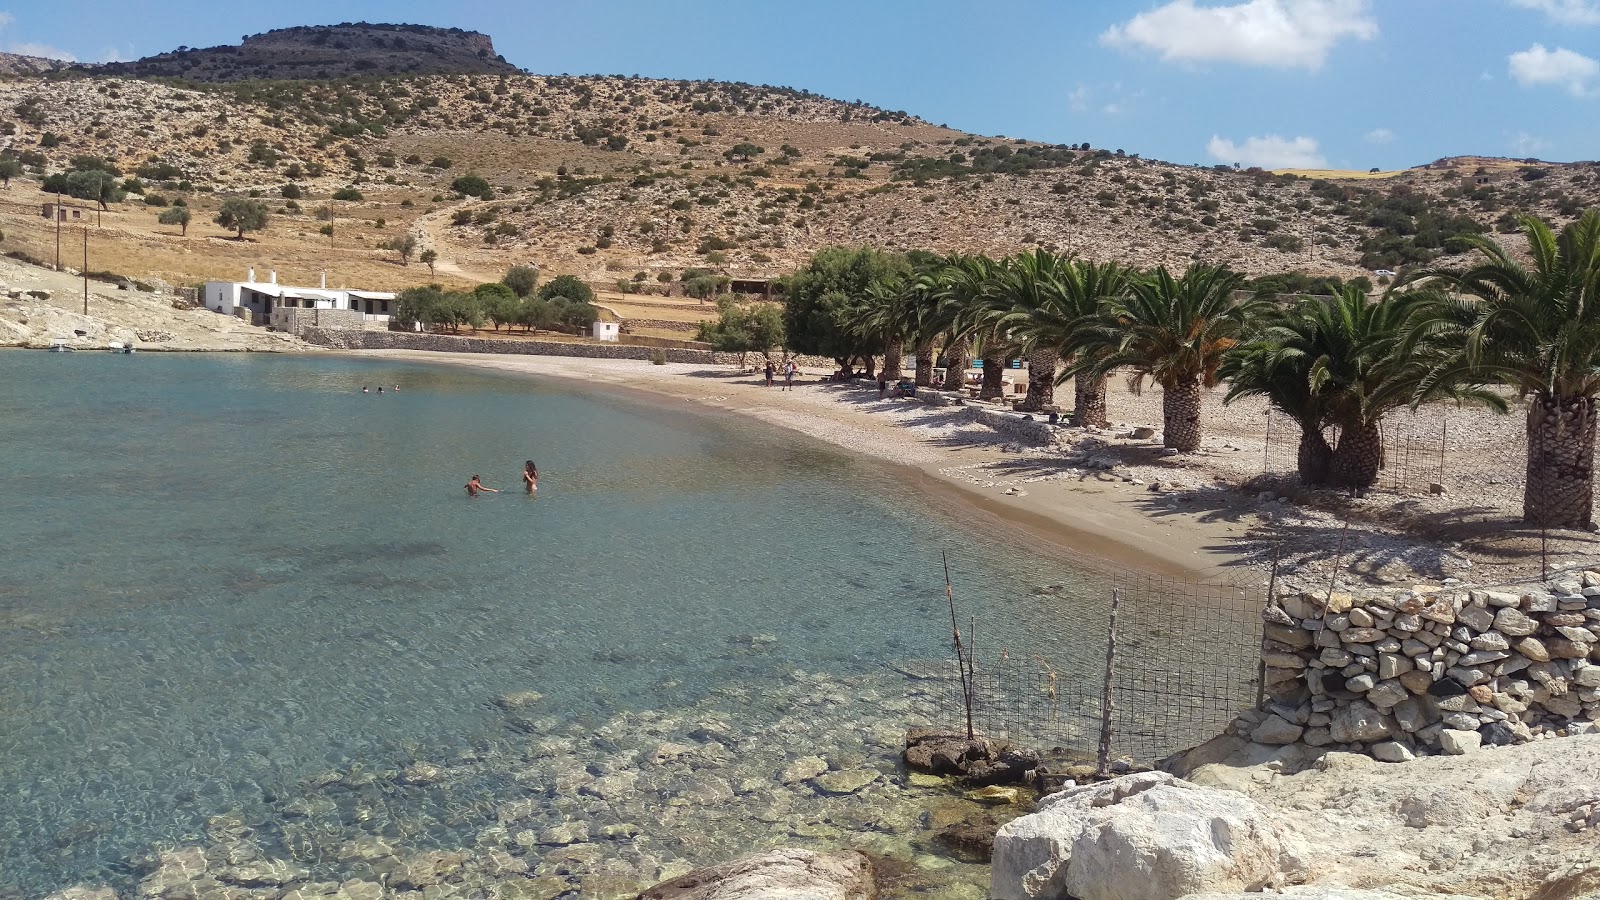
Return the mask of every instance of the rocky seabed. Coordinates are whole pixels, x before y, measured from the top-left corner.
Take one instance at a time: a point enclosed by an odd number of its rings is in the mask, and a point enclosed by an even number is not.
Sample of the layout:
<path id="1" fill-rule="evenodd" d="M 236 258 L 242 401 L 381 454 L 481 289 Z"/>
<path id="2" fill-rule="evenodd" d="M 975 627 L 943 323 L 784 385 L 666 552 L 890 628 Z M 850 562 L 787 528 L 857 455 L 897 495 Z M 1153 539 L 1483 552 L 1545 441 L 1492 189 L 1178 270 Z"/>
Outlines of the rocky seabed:
<path id="1" fill-rule="evenodd" d="M 1546 582 L 1481 589 L 1459 586 L 1416 585 L 1396 593 L 1297 593 L 1277 596 L 1264 611 L 1263 662 L 1268 703 L 1234 722 L 1233 733 L 1266 745 L 1296 744 L 1364 752 L 1384 761 L 1403 761 L 1419 754 L 1466 754 L 1484 745 L 1504 745 L 1600 730 L 1600 571 L 1582 571 Z"/>
<path id="2" fill-rule="evenodd" d="M 926 897 L 981 898 L 988 871 L 939 844 L 939 832 L 972 820 L 997 825 L 993 808 L 967 799 L 949 779 L 907 773 L 898 765 L 907 721 L 932 721 L 947 698 L 943 681 L 911 685 L 893 675 L 839 676 L 793 670 L 776 689 L 736 688 L 684 710 L 620 712 L 600 727 L 568 723 L 544 711 L 543 696 L 532 690 L 496 698 L 511 739 L 473 747 L 449 759 L 416 759 L 393 769 L 344 768 L 320 773 L 272 800 L 271 813 L 223 812 L 208 819 L 204 841 L 158 849 L 128 863 L 137 885 L 84 884 L 51 894 L 48 900 L 348 900 L 478 898 L 545 900 L 561 897 L 626 898 L 702 867 L 765 851 L 832 853 L 846 847 L 872 856 L 880 883 L 886 878 Z M 758 704 L 786 712 L 759 725 L 744 721 L 738 712 Z"/>

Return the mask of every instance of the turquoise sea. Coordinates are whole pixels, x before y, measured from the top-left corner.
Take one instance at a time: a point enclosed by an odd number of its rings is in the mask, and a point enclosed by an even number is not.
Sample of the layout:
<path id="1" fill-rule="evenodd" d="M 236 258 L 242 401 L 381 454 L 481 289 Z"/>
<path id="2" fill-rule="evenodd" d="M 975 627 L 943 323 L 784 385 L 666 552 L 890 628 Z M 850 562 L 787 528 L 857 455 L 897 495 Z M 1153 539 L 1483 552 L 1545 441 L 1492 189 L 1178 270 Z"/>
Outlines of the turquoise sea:
<path id="1" fill-rule="evenodd" d="M 0 352 L 0 819 L 0 897 L 40 897 L 73 883 L 106 884 L 128 895 L 164 850 L 218 839 L 218 815 L 247 823 L 259 848 L 337 882 L 346 863 L 327 847 L 367 833 L 415 848 L 485 845 L 496 805 L 530 797 L 571 820 L 591 813 L 565 807 L 563 792 L 526 789 L 527 760 L 580 752 L 619 721 L 653 721 L 661 740 L 695 741 L 671 722 L 674 711 L 691 710 L 747 735 L 796 712 L 796 684 L 831 698 L 817 716 L 875 715 L 878 732 L 899 730 L 926 710 L 884 708 L 906 682 L 895 662 L 943 658 L 950 632 L 938 551 L 949 550 L 963 609 L 981 620 L 985 646 L 1073 647 L 1081 638 L 1057 595 L 1035 590 L 1079 576 L 987 537 L 979 526 L 937 513 L 884 470 L 807 439 L 740 420 L 659 408 L 569 384 L 386 361 L 253 355 L 44 353 Z M 466 760 L 448 796 L 393 775 L 420 760 Z M 893 770 L 892 749 L 867 742 L 849 749 L 857 766 Z M 791 837 L 783 821 L 740 824 L 753 847 Z M 529 690 L 543 697 L 514 717 L 495 698 Z M 506 492 L 470 501 L 461 487 L 473 473 Z M 537 496 L 522 494 L 517 473 L 531 457 L 542 474 Z M 615 763 L 577 759 L 575 778 L 614 772 Z M 307 798 L 341 776 L 347 792 L 324 804 Z M 540 757 L 527 748 L 545 735 L 567 742 Z M 799 801 L 750 787 L 777 808 Z M 510 848 L 538 868 L 539 850 Z M 760 750 L 760 739 L 721 742 Z M 315 822 L 302 846 L 294 828 Z"/>

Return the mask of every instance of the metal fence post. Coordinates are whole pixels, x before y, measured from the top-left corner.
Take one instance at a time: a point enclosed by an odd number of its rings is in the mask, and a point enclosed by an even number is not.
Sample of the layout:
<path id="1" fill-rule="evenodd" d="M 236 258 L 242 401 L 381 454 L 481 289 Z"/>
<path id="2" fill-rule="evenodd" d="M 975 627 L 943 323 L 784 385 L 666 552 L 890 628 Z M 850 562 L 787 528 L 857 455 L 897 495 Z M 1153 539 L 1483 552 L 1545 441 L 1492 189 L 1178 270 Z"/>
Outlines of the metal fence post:
<path id="1" fill-rule="evenodd" d="M 1112 589 L 1102 699 L 1102 712 L 1101 731 L 1098 752 L 1098 774 L 1103 776 L 1108 774 L 1113 728 L 1112 722 L 1114 705 L 1113 692 L 1113 679 L 1115 663 L 1117 623 L 1120 593 L 1117 589 Z"/>

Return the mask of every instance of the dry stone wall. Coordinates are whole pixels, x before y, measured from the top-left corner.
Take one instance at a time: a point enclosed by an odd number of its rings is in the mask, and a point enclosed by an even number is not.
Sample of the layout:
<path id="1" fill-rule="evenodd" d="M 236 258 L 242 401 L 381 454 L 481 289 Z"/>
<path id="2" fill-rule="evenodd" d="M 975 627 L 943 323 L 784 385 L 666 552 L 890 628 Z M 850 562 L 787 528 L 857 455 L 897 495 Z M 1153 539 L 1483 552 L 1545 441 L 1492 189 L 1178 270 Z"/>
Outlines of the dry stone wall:
<path id="1" fill-rule="evenodd" d="M 363 350 L 395 349 L 461 353 L 562 356 L 587 358 L 648 360 L 657 354 L 664 354 L 668 362 L 696 364 L 725 364 L 733 354 L 720 354 L 709 351 L 672 348 L 655 348 L 607 343 L 502 340 L 421 333 L 305 327 L 300 336 L 309 343 L 330 348 Z"/>
<path id="2" fill-rule="evenodd" d="M 1232 732 L 1263 744 L 1301 744 L 1368 753 L 1382 760 L 1402 761 L 1418 754 L 1462 754 L 1482 746 L 1520 743 L 1549 736 L 1600 732 L 1600 571 L 1584 571 L 1542 583 L 1483 589 L 1455 586 L 1414 585 L 1408 590 L 1360 595 L 1335 592 L 1281 594 L 1266 606 L 1262 657 L 1267 703 L 1233 723 Z"/>

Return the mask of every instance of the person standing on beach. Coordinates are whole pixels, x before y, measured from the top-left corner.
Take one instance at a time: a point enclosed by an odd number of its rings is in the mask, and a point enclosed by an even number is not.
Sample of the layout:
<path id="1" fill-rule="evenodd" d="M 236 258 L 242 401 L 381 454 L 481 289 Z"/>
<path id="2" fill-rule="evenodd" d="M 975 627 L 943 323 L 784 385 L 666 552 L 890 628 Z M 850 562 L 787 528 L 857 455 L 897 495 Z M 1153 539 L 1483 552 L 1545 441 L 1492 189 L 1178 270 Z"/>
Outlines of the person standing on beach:
<path id="1" fill-rule="evenodd" d="M 525 486 L 526 492 L 530 494 L 537 492 L 537 483 L 538 473 L 535 463 L 531 460 L 527 460 L 522 475 Z"/>
<path id="2" fill-rule="evenodd" d="M 465 486 L 467 492 L 470 497 L 477 497 L 481 492 L 500 493 L 497 489 L 489 488 L 481 484 L 479 475 L 474 474 Z"/>
<path id="3" fill-rule="evenodd" d="M 798 372 L 798 366 L 795 360 L 791 359 L 786 362 L 784 369 L 785 383 L 784 390 L 788 390 L 792 388 L 793 380 Z"/>
<path id="4" fill-rule="evenodd" d="M 768 359 L 765 365 L 765 386 L 769 388 L 773 386 L 776 369 L 772 361 Z"/>

